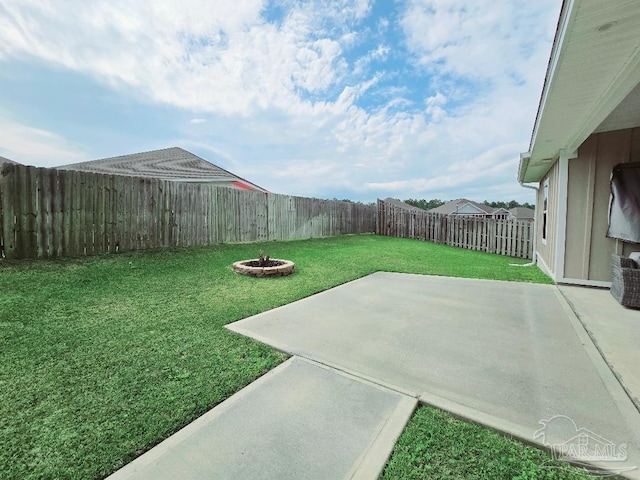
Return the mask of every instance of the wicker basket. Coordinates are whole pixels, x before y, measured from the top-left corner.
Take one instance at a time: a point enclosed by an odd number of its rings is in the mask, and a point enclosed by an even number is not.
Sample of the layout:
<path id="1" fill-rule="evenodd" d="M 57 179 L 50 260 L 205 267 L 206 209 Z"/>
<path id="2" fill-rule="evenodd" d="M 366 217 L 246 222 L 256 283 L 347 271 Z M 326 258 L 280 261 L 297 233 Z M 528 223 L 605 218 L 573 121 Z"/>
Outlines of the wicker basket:
<path id="1" fill-rule="evenodd" d="M 621 305 L 634 308 L 640 308 L 640 270 L 634 261 L 631 259 L 614 254 L 612 257 L 612 280 L 611 293 Z"/>

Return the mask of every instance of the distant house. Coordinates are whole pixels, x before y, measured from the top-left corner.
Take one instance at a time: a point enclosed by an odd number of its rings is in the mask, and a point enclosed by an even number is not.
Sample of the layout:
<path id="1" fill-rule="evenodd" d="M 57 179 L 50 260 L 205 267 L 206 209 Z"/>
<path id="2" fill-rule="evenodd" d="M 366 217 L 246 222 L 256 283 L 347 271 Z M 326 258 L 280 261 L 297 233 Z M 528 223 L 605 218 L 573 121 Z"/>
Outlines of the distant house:
<path id="1" fill-rule="evenodd" d="M 509 210 L 508 220 L 512 220 L 521 221 L 533 222 L 535 218 L 535 210 L 530 208 L 522 207 L 517 207 Z"/>
<path id="2" fill-rule="evenodd" d="M 626 181 L 640 176 L 640 79 L 640 1 L 608 2 L 576 0 L 564 2 L 562 7 L 528 151 L 521 154 L 518 176 L 519 183 L 536 190 L 536 234 L 535 255 L 538 265 L 557 282 L 594 286 L 610 286 L 612 277 L 611 254 L 626 254 L 640 250 L 640 242 L 621 238 L 611 234 L 609 225 L 614 199 L 626 202 L 626 213 L 637 218 L 640 213 L 639 187 L 630 188 L 621 196 L 612 196 L 614 175 L 620 171 Z M 640 234 L 640 221 L 629 225 L 630 233 Z"/>
<path id="3" fill-rule="evenodd" d="M 97 173 L 152 178 L 178 182 L 201 183 L 268 193 L 267 190 L 255 184 L 201 158 L 179 147 L 170 148 L 120 156 L 60 166 L 57 169 Z"/>
<path id="4" fill-rule="evenodd" d="M 508 217 L 509 213 L 508 211 L 502 208 L 495 208 L 466 199 L 462 198 L 447 202 L 440 206 L 429 210 L 430 213 L 436 213 L 446 215 L 471 216 L 489 218 L 503 219 Z"/>

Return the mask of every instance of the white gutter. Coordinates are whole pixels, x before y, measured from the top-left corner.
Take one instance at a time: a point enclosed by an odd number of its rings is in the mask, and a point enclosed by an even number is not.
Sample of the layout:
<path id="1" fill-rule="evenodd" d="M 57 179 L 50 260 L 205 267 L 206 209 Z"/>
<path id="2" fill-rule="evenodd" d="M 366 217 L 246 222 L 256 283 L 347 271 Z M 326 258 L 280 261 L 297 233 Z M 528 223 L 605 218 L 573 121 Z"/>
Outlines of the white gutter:
<path id="1" fill-rule="evenodd" d="M 510 264 L 510 266 L 519 266 L 524 267 L 535 266 L 537 262 L 537 256 L 538 256 L 536 248 L 537 246 L 537 234 L 538 212 L 538 196 L 539 188 L 538 186 L 530 185 L 525 184 L 521 179 L 521 175 L 520 175 L 522 168 L 528 161 L 530 157 L 530 152 L 520 154 L 520 170 L 518 173 L 518 182 L 521 187 L 526 188 L 532 189 L 536 191 L 536 196 L 534 216 L 534 232 L 533 239 L 532 262 L 525 264 Z"/>

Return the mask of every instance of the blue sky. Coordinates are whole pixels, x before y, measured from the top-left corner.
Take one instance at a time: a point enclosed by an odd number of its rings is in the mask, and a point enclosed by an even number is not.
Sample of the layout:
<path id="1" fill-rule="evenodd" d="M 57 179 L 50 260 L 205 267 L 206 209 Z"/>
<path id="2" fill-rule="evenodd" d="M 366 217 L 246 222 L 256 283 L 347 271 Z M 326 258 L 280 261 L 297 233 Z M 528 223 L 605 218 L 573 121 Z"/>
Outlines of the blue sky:
<path id="1" fill-rule="evenodd" d="M 518 154 L 527 150 L 562 0 L 288 0 L 182 1 L 76 0 L 4 0 L 0 8 L 0 155 L 29 165 L 52 166 L 176 146 L 182 147 L 271 191 L 295 195 L 370 201 L 385 197 L 532 201 L 532 193 L 516 184 Z"/>

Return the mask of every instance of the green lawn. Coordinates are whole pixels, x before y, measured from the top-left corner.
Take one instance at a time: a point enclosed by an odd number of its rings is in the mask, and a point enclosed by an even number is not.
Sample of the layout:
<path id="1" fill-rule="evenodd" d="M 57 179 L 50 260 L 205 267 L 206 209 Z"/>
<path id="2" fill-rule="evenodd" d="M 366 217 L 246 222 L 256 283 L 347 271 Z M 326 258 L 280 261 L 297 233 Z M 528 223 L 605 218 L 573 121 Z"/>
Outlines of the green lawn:
<path id="1" fill-rule="evenodd" d="M 424 406 L 416 411 L 397 443 L 380 480 L 404 479 L 408 480 L 497 479 L 538 480 L 574 480 L 600 477 L 589 476 L 584 470 L 573 467 L 566 463 L 552 460 L 548 453 L 503 436 L 489 429 L 454 418 L 451 414 L 432 408 Z"/>
<path id="2" fill-rule="evenodd" d="M 0 262 L 0 470 L 2 478 L 97 478 L 108 475 L 283 361 L 284 355 L 221 327 L 225 324 L 301 298 L 379 270 L 492 279 L 552 283 L 536 268 L 510 267 L 514 259 L 416 241 L 364 235 L 315 240 L 234 245 L 155 252 L 121 254 L 88 259 L 28 262 Z M 421 478 L 423 472 L 447 478 L 458 468 L 447 453 L 430 452 L 441 444 L 438 439 L 425 441 L 421 430 L 425 425 L 447 423 L 450 434 L 467 437 L 467 426 L 430 413 L 424 407 L 417 412 L 392 459 L 386 474 L 388 478 Z M 260 249 L 273 257 L 295 260 L 298 272 L 293 276 L 274 279 L 255 279 L 237 275 L 229 268 L 233 261 L 255 257 Z M 506 441 L 509 449 L 527 453 L 510 462 L 518 472 L 533 468 L 532 463 L 544 461 L 545 454 L 498 436 L 488 444 Z M 495 461 L 495 452 L 469 445 L 480 466 L 472 475 L 469 465 L 460 463 L 459 477 L 482 477 L 484 458 Z M 408 445 L 408 458 L 402 451 Z"/>

